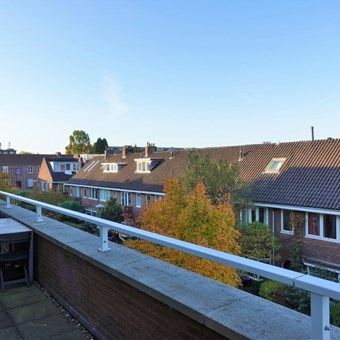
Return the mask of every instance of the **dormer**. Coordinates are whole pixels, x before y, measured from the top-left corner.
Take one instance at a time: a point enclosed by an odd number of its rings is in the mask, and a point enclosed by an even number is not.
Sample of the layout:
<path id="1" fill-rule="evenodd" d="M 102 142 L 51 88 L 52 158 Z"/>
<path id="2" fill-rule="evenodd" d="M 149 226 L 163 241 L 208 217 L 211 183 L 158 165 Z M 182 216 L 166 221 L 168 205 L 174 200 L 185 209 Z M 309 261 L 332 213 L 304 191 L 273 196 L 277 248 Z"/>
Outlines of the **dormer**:
<path id="1" fill-rule="evenodd" d="M 103 173 L 116 173 L 124 167 L 127 163 L 103 163 L 101 164 Z"/>
<path id="2" fill-rule="evenodd" d="M 135 172 L 138 173 L 149 173 L 163 160 L 161 159 L 142 158 L 138 159 L 135 159 L 136 164 L 136 168 Z"/>

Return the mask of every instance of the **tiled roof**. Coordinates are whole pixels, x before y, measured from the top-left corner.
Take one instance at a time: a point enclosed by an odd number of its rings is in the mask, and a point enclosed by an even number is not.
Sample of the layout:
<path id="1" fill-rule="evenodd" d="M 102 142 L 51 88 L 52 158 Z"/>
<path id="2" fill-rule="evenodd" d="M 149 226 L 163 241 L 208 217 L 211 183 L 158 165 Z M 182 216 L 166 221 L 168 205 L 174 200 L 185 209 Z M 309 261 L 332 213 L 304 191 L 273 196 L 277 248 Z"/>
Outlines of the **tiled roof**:
<path id="1" fill-rule="evenodd" d="M 340 139 L 335 139 L 281 143 L 275 144 L 274 143 L 200 149 L 204 154 L 208 153 L 211 160 L 224 159 L 230 162 L 238 162 L 240 167 L 240 175 L 246 181 L 252 183 L 252 196 L 254 201 L 266 203 L 309 207 L 340 210 Z M 97 157 L 91 160 L 99 163 L 90 171 L 86 171 L 88 162 L 68 183 L 89 186 L 95 186 L 130 190 L 147 191 L 162 191 L 164 179 L 179 175 L 188 164 L 188 150 L 174 151 L 172 158 L 170 152 L 153 152 L 152 158 L 163 159 L 160 163 L 150 174 L 135 173 L 136 164 L 135 159 L 142 158 L 144 154 L 131 154 L 124 158 L 119 155 L 115 155 L 106 160 L 102 157 Z M 104 162 L 127 163 L 118 173 L 103 173 L 100 165 Z M 278 173 L 266 173 L 265 169 L 273 158 L 286 158 L 285 162 Z M 240 152 L 244 158 L 239 160 Z"/>

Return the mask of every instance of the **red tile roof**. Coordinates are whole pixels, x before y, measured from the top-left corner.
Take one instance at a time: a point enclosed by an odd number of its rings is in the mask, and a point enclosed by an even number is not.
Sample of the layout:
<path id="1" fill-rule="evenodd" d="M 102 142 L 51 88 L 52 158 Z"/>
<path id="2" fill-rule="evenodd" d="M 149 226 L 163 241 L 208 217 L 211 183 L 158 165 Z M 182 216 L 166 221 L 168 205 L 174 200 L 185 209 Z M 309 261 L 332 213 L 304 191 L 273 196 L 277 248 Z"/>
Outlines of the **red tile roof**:
<path id="1" fill-rule="evenodd" d="M 275 143 L 197 149 L 210 156 L 210 160 L 224 159 L 230 162 L 239 162 L 241 177 L 246 181 L 252 183 L 252 199 L 257 202 L 340 210 L 340 139 L 329 139 L 328 140 L 306 141 L 282 143 L 274 144 Z M 173 158 L 170 152 L 154 152 L 150 158 L 162 159 L 159 165 L 148 174 L 135 173 L 136 165 L 135 159 L 144 157 L 141 153 L 131 154 L 124 158 L 120 155 L 115 155 L 106 160 L 102 157 L 96 157 L 90 161 L 98 161 L 97 165 L 90 171 L 86 171 L 89 162 L 67 183 L 85 186 L 92 186 L 141 191 L 159 192 L 163 190 L 164 179 L 182 174 L 184 169 L 188 164 L 188 150 L 173 151 Z M 100 165 L 105 162 L 118 163 L 126 162 L 127 164 L 117 173 L 103 173 Z M 265 169 L 273 158 L 286 158 L 285 162 L 278 173 L 266 173 Z M 240 152 L 244 157 L 239 161 Z"/>

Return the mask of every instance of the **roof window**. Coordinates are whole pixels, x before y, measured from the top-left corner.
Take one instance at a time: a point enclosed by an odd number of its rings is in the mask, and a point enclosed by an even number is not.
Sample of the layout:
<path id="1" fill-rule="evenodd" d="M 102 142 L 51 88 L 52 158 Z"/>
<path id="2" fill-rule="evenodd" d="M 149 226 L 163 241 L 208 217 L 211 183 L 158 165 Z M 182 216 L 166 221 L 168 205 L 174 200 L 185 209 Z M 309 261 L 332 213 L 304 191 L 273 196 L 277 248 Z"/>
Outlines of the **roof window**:
<path id="1" fill-rule="evenodd" d="M 286 160 L 286 158 L 273 158 L 270 162 L 265 169 L 265 173 L 275 173 L 279 172 L 279 171 L 283 165 Z"/>
<path id="2" fill-rule="evenodd" d="M 139 159 L 135 159 L 136 163 L 136 173 L 150 173 L 157 165 L 161 163 L 162 159 L 154 159 L 146 158 L 143 158 Z"/>

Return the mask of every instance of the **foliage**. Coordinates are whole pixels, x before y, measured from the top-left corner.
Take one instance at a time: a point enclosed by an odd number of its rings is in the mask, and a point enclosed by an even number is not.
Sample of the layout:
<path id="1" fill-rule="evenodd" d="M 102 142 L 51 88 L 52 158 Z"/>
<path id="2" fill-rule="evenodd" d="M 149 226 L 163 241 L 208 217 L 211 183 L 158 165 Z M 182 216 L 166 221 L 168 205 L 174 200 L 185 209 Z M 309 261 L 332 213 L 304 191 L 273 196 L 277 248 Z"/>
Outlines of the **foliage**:
<path id="1" fill-rule="evenodd" d="M 73 200 L 67 200 L 60 204 L 61 207 L 67 209 L 78 212 L 82 212 L 81 213 L 85 210 L 84 209 L 80 202 Z"/>
<path id="2" fill-rule="evenodd" d="M 298 288 L 294 286 L 286 286 L 285 290 L 286 302 L 285 306 L 292 309 L 305 314 L 309 315 L 310 313 L 310 293 L 307 291 L 303 289 Z"/>
<path id="3" fill-rule="evenodd" d="M 310 294 L 305 290 L 292 286 L 281 283 L 276 281 L 266 280 L 261 284 L 259 294 L 261 297 L 289 308 L 305 314 L 310 314 Z"/>
<path id="4" fill-rule="evenodd" d="M 12 176 L 8 173 L 4 171 L 0 171 L 0 190 L 8 192 L 13 192 L 13 180 Z"/>
<path id="5" fill-rule="evenodd" d="M 60 206 L 65 201 L 65 197 L 61 192 L 47 191 L 42 191 L 38 189 L 34 189 L 30 191 L 28 198 L 39 201 L 54 205 Z"/>
<path id="6" fill-rule="evenodd" d="M 92 149 L 89 136 L 87 133 L 82 130 L 75 130 L 69 137 L 69 143 L 65 148 L 66 155 L 67 154 L 74 155 L 76 154 L 91 153 Z"/>
<path id="7" fill-rule="evenodd" d="M 205 185 L 207 193 L 213 204 L 218 204 L 226 201 L 231 203 L 233 207 L 246 204 L 246 200 L 248 188 L 246 184 L 240 179 L 239 172 L 239 167 L 237 163 L 230 164 L 225 160 L 220 159 L 215 161 L 211 160 L 208 154 L 204 155 L 200 152 L 194 151 L 190 151 L 189 156 L 190 165 L 185 169 L 185 173 L 181 180 L 188 190 L 192 190 L 200 181 Z"/>
<path id="8" fill-rule="evenodd" d="M 331 305 L 330 314 L 330 320 L 331 324 L 336 325 L 334 326 L 340 327 L 340 302 L 338 301 Z"/>
<path id="9" fill-rule="evenodd" d="M 241 235 L 239 242 L 241 247 L 242 256 L 257 260 L 266 259 L 270 259 L 271 261 L 278 260 L 278 256 L 272 256 L 280 247 L 278 240 L 273 236 L 272 232 L 267 225 L 260 222 L 255 222 L 239 227 Z"/>
<path id="10" fill-rule="evenodd" d="M 223 204 L 219 203 L 213 204 L 207 195 L 206 188 L 203 183 L 198 183 L 192 190 L 188 190 L 178 179 L 174 178 L 166 181 L 164 186 L 166 194 L 163 200 L 151 202 L 146 206 L 139 220 L 142 229 L 203 246 L 234 254 L 239 254 L 240 250 L 239 246 L 236 241 L 239 236 L 239 232 L 234 228 L 235 222 L 234 215 L 229 203 L 225 199 Z M 222 265 L 146 241 L 142 240 L 130 240 L 125 244 L 130 247 L 160 259 L 207 276 L 220 281 L 236 286 L 240 283 L 239 277 L 235 269 Z"/>
<path id="11" fill-rule="evenodd" d="M 304 235 L 304 227 L 305 217 L 303 212 L 291 211 L 289 214 L 289 227 L 293 230 L 294 234 L 294 243 L 292 247 L 291 265 L 291 269 L 299 272 L 302 271 L 304 266 L 302 258 L 302 251 Z"/>
<path id="12" fill-rule="evenodd" d="M 286 285 L 282 283 L 276 281 L 266 280 L 267 281 L 263 281 L 260 287 L 259 295 L 263 298 L 273 302 L 278 303 L 282 305 L 286 305 L 285 299 L 285 293 Z"/>
<path id="13" fill-rule="evenodd" d="M 108 143 L 106 139 L 104 138 L 98 138 L 96 142 L 94 143 L 92 148 L 92 152 L 96 154 L 102 154 L 104 153 L 106 148 L 108 147 Z"/>
<path id="14" fill-rule="evenodd" d="M 104 208 L 101 209 L 101 212 L 100 217 L 104 219 L 110 220 L 116 222 L 122 222 L 123 220 L 123 210 L 121 205 L 117 202 L 116 198 L 112 197 L 109 197 L 111 198 L 107 201 L 106 202 Z"/>

